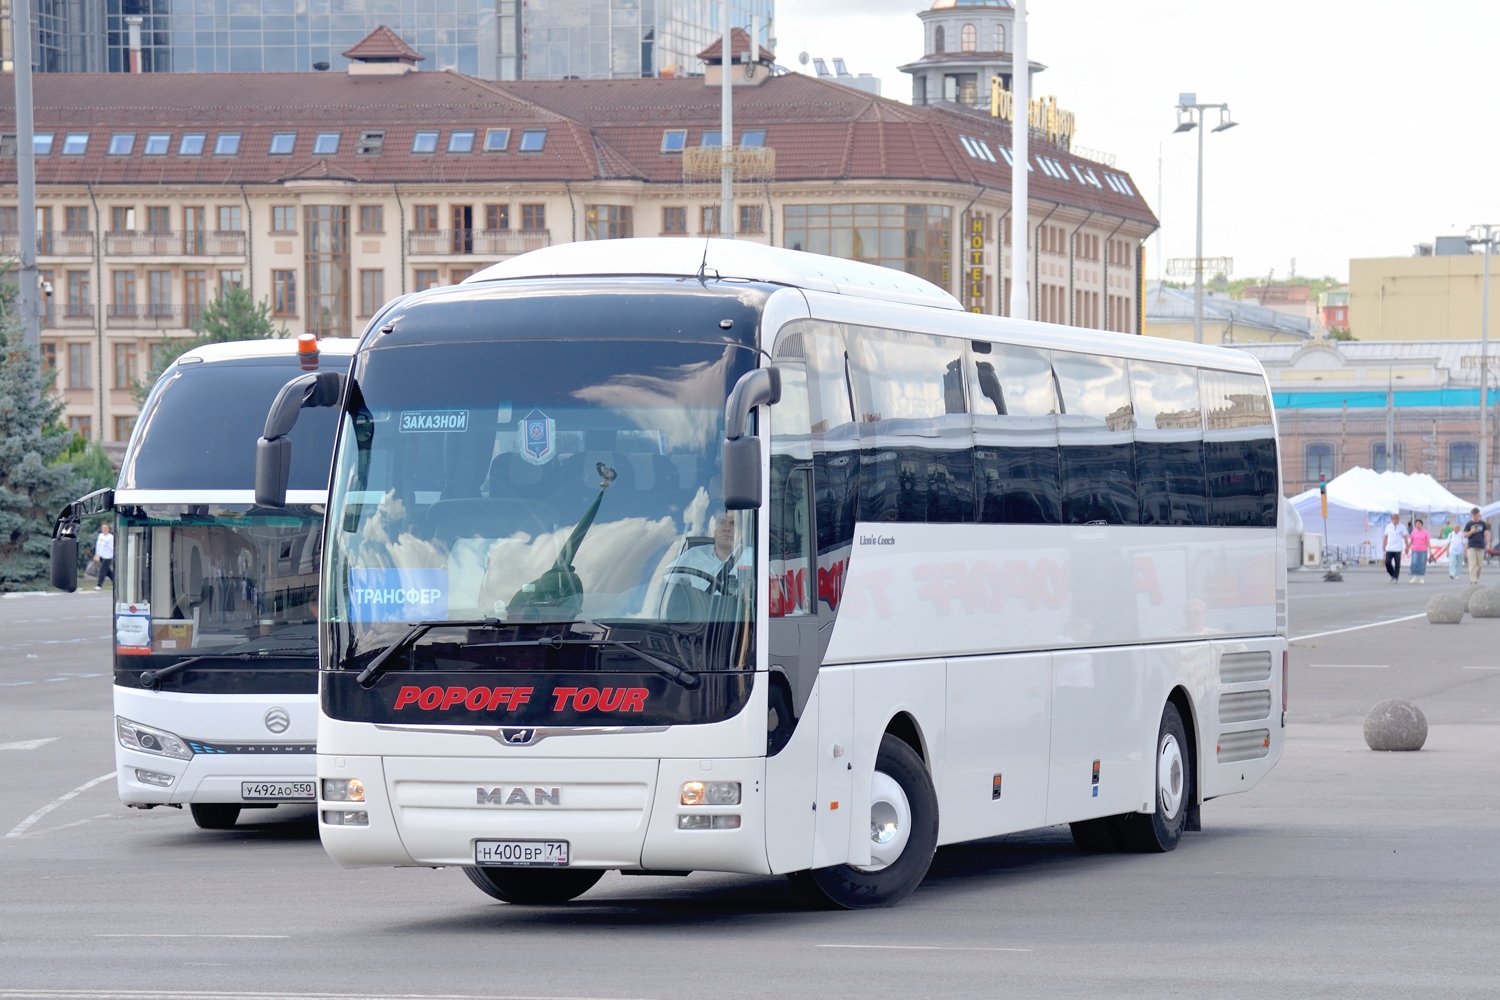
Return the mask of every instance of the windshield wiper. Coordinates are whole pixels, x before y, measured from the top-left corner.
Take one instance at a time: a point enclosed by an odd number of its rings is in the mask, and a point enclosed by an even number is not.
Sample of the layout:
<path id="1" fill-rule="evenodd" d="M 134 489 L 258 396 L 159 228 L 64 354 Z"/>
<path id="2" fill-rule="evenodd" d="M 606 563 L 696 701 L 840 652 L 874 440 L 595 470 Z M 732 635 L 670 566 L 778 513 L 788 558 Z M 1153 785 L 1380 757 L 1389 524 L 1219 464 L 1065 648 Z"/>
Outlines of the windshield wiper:
<path id="1" fill-rule="evenodd" d="M 293 658 L 316 658 L 317 651 L 285 651 L 273 652 L 264 650 L 257 653 L 244 652 L 236 653 L 227 652 L 195 655 L 157 669 L 143 671 L 139 676 L 139 682 L 142 687 L 155 689 L 162 678 L 172 675 L 193 664 L 208 660 L 232 660 L 247 661 L 274 657 Z"/>
<path id="2" fill-rule="evenodd" d="M 503 625 L 497 617 L 475 620 L 434 620 L 415 623 L 405 633 L 373 659 L 357 676 L 356 680 L 362 687 L 370 688 L 379 677 L 387 669 L 386 665 L 394 656 L 431 630 L 444 627 L 461 628 L 499 628 Z"/>
<path id="3" fill-rule="evenodd" d="M 566 645 L 607 646 L 626 650 L 650 664 L 670 679 L 688 689 L 696 689 L 701 682 L 697 675 L 640 649 L 632 642 L 606 638 L 567 638 L 561 635 L 523 640 L 506 640 L 472 645 L 487 647 L 547 647 L 559 649 Z"/>

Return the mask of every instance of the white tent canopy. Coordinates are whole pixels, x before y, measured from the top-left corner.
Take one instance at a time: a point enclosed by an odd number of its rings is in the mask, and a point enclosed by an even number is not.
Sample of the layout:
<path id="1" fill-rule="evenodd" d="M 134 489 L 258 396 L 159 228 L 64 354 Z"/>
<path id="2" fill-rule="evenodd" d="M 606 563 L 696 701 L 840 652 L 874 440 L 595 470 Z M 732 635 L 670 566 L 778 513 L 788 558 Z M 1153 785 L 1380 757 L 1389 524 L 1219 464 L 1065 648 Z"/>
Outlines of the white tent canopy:
<path id="1" fill-rule="evenodd" d="M 1327 483 L 1328 515 L 1326 525 L 1326 545 L 1339 548 L 1378 548 L 1383 524 L 1391 514 L 1422 517 L 1433 530 L 1448 520 L 1463 520 L 1474 505 L 1451 493 L 1426 474 L 1379 473 L 1357 466 Z M 1323 535 L 1325 523 L 1322 515 L 1318 489 L 1314 488 L 1292 497 L 1290 502 L 1303 519 L 1307 531 Z"/>

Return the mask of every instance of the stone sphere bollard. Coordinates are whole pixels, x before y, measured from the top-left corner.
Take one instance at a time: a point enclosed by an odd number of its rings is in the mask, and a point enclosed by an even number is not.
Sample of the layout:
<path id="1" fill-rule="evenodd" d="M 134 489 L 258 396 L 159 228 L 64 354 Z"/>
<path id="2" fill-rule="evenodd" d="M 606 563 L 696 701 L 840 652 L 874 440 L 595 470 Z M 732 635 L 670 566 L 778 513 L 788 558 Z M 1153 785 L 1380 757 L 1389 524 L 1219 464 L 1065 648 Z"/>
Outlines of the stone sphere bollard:
<path id="1" fill-rule="evenodd" d="M 1422 749 L 1428 734 L 1428 724 L 1421 710 L 1405 699 L 1390 699 L 1375 705 L 1367 716 L 1363 729 L 1364 737 L 1370 749 L 1378 751 L 1415 751 Z"/>
<path id="2" fill-rule="evenodd" d="M 1500 588 L 1492 587 L 1483 587 L 1473 593 L 1469 599 L 1468 610 L 1470 615 L 1475 618 L 1500 618 Z"/>
<path id="3" fill-rule="evenodd" d="M 1457 624 L 1461 622 L 1466 610 L 1467 599 L 1456 593 L 1438 593 L 1428 603 L 1426 611 L 1429 624 Z"/>
<path id="4" fill-rule="evenodd" d="M 1486 588 L 1481 584 L 1467 584 L 1460 592 L 1460 597 L 1466 609 L 1469 602 L 1473 595 Z"/>

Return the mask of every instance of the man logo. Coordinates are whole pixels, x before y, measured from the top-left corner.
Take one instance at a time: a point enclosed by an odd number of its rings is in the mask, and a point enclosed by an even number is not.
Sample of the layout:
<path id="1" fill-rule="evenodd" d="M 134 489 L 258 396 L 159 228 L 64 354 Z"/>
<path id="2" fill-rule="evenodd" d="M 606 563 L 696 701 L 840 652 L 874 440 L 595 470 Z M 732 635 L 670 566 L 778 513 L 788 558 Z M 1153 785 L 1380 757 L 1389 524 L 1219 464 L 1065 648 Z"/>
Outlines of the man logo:
<path id="1" fill-rule="evenodd" d="M 512 745 L 528 745 L 534 738 L 537 732 L 533 729 L 525 728 L 513 729 L 507 728 L 502 731 L 505 743 Z"/>
<path id="2" fill-rule="evenodd" d="M 264 724 L 269 731 L 276 734 L 284 733 L 290 726 L 291 720 L 289 714 L 283 707 L 273 707 L 264 715 Z"/>
<path id="3" fill-rule="evenodd" d="M 529 798 L 525 788 L 517 787 L 509 789 L 498 787 L 487 789 L 479 785 L 476 789 L 477 804 L 482 805 L 560 805 L 560 788 L 554 787 L 550 789 L 534 788 Z"/>

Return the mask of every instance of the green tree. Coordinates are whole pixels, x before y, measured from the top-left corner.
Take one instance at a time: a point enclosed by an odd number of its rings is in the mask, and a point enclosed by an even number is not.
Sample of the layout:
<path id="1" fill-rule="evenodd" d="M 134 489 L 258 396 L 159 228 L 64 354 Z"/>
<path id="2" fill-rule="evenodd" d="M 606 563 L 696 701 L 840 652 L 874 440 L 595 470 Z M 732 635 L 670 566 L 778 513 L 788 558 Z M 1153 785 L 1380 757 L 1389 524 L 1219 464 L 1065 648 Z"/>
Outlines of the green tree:
<path id="1" fill-rule="evenodd" d="M 159 348 L 154 353 L 153 364 L 143 380 L 135 384 L 134 391 L 137 401 L 143 403 L 162 373 L 180 356 L 190 350 L 207 344 L 284 337 L 289 333 L 284 326 L 279 327 L 272 321 L 269 301 L 255 302 L 244 287 L 235 286 L 215 299 L 199 316 L 191 327 L 196 337 L 173 340 L 163 335 Z"/>
<path id="2" fill-rule="evenodd" d="M 26 347 L 16 311 L 17 287 L 0 272 L 0 375 L 0 592 L 44 587 L 49 574 L 52 521 L 64 504 L 76 498 L 79 481 L 71 464 L 55 461 L 68 449 L 73 437 L 58 423 L 64 406 L 54 392 L 55 373 L 42 371 L 38 357 Z"/>

